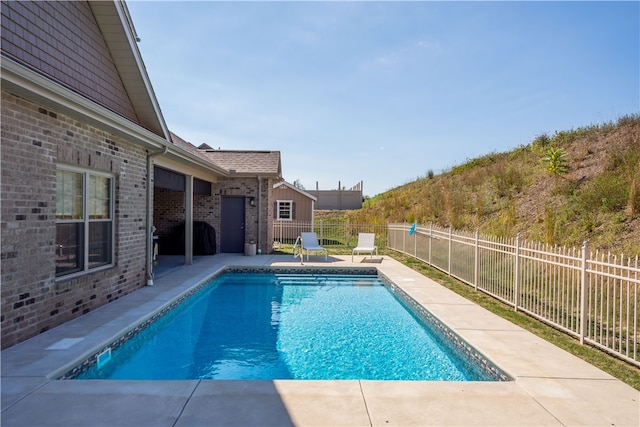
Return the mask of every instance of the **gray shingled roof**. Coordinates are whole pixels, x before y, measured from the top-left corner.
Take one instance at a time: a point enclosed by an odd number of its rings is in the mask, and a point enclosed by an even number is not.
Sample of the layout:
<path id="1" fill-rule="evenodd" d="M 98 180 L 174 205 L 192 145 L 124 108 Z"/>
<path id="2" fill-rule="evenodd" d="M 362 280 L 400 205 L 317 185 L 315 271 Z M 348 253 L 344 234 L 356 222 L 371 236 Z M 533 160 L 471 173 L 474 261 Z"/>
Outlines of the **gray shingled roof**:
<path id="1" fill-rule="evenodd" d="M 174 133 L 170 132 L 172 142 L 175 146 L 180 148 L 191 153 L 202 157 L 202 154 L 200 150 L 192 144 L 183 139 Z"/>
<path id="2" fill-rule="evenodd" d="M 281 160 L 279 151 L 263 151 L 219 150 L 202 150 L 203 155 L 212 162 L 217 165 L 226 169 L 231 173 L 235 173 L 241 175 L 260 175 L 276 177 L 281 177 Z"/>
<path id="3" fill-rule="evenodd" d="M 171 132 L 172 141 L 175 146 L 191 153 L 195 154 L 219 167 L 239 176 L 260 176 L 281 178 L 282 173 L 281 166 L 281 157 L 279 151 L 225 150 L 219 150 L 211 149 L 207 144 L 202 144 L 199 148 L 188 142 Z"/>

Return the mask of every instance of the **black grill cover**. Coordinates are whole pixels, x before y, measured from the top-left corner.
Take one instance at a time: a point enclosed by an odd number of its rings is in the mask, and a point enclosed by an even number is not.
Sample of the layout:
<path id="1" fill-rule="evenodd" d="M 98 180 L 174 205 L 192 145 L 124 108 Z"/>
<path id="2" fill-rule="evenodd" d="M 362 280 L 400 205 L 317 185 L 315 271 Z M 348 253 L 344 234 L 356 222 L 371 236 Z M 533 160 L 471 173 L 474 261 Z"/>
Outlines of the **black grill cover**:
<path id="1" fill-rule="evenodd" d="M 193 221 L 193 255 L 215 255 L 217 250 L 215 229 L 207 223 L 202 221 Z M 166 245 L 161 245 L 161 253 L 166 254 L 178 254 L 183 255 L 185 252 L 185 224 L 184 222 L 174 228 Z"/>

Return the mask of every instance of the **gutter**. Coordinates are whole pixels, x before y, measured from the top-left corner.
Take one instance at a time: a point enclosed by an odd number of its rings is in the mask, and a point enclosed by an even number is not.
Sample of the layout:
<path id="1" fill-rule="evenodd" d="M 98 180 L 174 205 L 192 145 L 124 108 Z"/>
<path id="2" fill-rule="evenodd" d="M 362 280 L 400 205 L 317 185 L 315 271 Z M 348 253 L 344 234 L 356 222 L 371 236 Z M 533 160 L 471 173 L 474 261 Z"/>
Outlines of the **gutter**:
<path id="1" fill-rule="evenodd" d="M 146 244 L 147 286 L 153 286 L 153 252 L 154 248 L 153 241 L 153 236 L 155 228 L 152 224 L 153 183 L 151 179 L 153 164 L 153 158 L 162 155 L 166 154 L 168 150 L 168 146 L 164 146 L 162 150 L 147 155 L 147 192 L 146 215 L 146 224 L 147 234 L 146 238 L 147 246 Z"/>

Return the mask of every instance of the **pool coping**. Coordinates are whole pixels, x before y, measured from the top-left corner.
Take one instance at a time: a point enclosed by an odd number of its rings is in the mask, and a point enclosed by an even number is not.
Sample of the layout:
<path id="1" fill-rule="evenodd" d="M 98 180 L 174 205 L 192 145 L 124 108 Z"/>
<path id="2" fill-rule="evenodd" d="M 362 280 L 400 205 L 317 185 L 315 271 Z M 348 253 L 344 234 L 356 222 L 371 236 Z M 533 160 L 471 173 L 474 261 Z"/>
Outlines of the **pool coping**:
<path id="1" fill-rule="evenodd" d="M 368 267 L 356 266 L 352 267 L 288 266 L 225 266 L 200 282 L 195 284 L 160 307 L 131 324 L 123 333 L 114 340 L 108 341 L 93 350 L 91 355 L 68 369 L 64 367 L 62 372 L 57 372 L 49 376 L 53 379 L 73 380 L 97 364 L 103 363 L 111 358 L 111 353 L 183 303 L 205 288 L 218 277 L 234 273 L 253 274 L 272 273 L 282 275 L 293 275 L 304 274 L 316 276 L 323 275 L 369 276 L 378 278 L 397 300 L 403 306 L 426 324 L 438 340 L 443 340 L 442 344 L 448 349 L 464 356 L 469 363 L 474 365 L 477 370 L 482 371 L 485 378 L 477 381 L 509 381 L 513 380 L 487 358 L 464 340 L 423 306 L 415 301 L 405 292 L 374 267 Z"/>
<path id="2" fill-rule="evenodd" d="M 572 425 L 640 425 L 640 393 L 600 370 L 474 304 L 387 256 L 374 264 L 351 261 L 351 256 L 312 257 L 305 265 L 323 267 L 373 267 L 513 378 L 510 382 L 436 382 L 414 381 L 307 381 L 285 380 L 268 381 L 192 380 L 168 381 L 121 381 L 105 380 L 71 381 L 54 379 L 56 375 L 87 357 L 101 344 L 122 333 L 137 319 L 147 316 L 196 284 L 228 266 L 301 266 L 289 255 L 248 256 L 221 254 L 182 268 L 156 280 L 154 286 L 141 289 L 114 302 L 2 352 L 2 425 L 79 425 L 166 426 L 198 425 Z"/>

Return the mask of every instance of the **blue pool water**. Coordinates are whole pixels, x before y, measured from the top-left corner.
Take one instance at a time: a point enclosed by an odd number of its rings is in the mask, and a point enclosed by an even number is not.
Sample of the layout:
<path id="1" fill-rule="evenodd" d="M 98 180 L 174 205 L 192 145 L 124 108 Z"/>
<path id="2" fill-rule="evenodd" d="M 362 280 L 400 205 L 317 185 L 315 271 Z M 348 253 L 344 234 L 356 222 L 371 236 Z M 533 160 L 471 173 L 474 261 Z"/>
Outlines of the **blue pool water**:
<path id="1" fill-rule="evenodd" d="M 144 380 L 175 379 L 300 379 L 445 380 L 449 381 L 492 380 L 484 370 L 467 360 L 462 352 L 448 350 L 445 340 L 407 309 L 376 275 L 303 275 L 264 273 L 254 274 L 226 273 L 216 278 L 208 285 L 113 351 L 108 361 L 93 365 L 76 379 L 121 379 Z"/>

